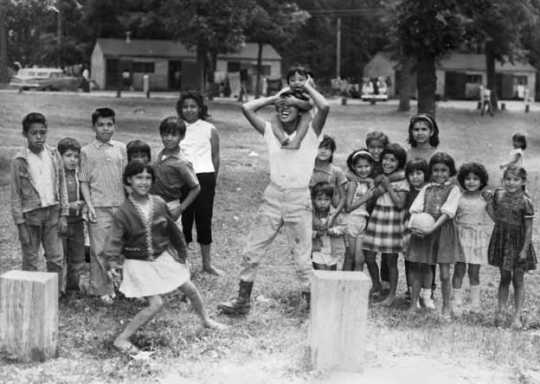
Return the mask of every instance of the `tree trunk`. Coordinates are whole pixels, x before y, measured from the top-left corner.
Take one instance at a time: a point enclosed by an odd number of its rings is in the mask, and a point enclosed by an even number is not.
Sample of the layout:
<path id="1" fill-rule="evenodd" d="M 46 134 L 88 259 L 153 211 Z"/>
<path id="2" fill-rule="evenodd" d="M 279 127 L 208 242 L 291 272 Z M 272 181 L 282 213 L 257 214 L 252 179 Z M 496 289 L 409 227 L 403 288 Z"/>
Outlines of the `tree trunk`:
<path id="1" fill-rule="evenodd" d="M 211 101 L 216 94 L 217 93 L 216 88 L 217 88 L 215 84 L 215 74 L 217 63 L 217 52 L 213 51 L 210 54 L 210 59 L 208 62 L 208 69 L 207 76 L 209 88 L 208 97 Z"/>
<path id="2" fill-rule="evenodd" d="M 257 63 L 256 84 L 255 92 L 255 96 L 256 98 L 260 97 L 261 93 L 261 81 L 262 61 L 263 43 L 258 43 Z"/>
<path id="3" fill-rule="evenodd" d="M 493 110 L 498 110 L 497 84 L 496 80 L 495 63 L 495 56 L 493 50 L 493 42 L 487 42 L 485 48 L 486 67 L 487 81 L 487 87 L 491 92 L 491 102 Z"/>
<path id="4" fill-rule="evenodd" d="M 426 55 L 418 57 L 417 66 L 417 80 L 418 100 L 417 113 L 429 113 L 435 116 L 435 105 L 436 83 L 435 60 L 433 56 Z"/>
<path id="5" fill-rule="evenodd" d="M 410 111 L 410 104 L 411 84 L 412 86 L 411 78 L 413 66 L 413 58 L 403 57 L 401 59 L 401 68 L 399 80 L 399 102 L 398 111 Z"/>
<path id="6" fill-rule="evenodd" d="M 9 80 L 8 68 L 7 45 L 7 8 L 7 1 L 4 0 L 0 0 L 0 83 L 7 83 Z"/>
<path id="7" fill-rule="evenodd" d="M 197 48 L 197 64 L 199 68 L 199 78 L 200 84 L 199 89 L 202 95 L 206 92 L 207 61 L 207 52 L 205 47 L 198 45 Z"/>

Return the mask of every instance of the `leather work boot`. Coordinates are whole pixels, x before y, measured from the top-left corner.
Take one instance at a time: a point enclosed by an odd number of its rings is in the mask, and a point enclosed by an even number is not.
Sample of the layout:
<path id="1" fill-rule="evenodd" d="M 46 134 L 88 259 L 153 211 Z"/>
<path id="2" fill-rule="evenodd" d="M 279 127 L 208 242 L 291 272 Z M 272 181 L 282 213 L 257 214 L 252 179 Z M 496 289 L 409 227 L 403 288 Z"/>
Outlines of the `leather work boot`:
<path id="1" fill-rule="evenodd" d="M 239 285 L 238 297 L 234 298 L 229 301 L 218 304 L 218 310 L 227 315 L 236 316 L 241 315 L 245 315 L 249 313 L 251 306 L 250 301 L 251 291 L 252 293 L 253 282 L 244 281 L 240 280 Z"/>

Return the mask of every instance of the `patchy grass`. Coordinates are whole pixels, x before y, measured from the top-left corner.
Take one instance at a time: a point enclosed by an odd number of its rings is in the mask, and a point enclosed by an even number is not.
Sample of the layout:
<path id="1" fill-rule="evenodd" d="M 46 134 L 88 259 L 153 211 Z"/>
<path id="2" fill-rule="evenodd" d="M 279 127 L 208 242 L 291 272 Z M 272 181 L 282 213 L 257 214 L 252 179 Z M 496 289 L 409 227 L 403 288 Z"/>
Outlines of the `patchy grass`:
<path id="1" fill-rule="evenodd" d="M 152 359 L 144 362 L 130 361 L 110 348 L 112 339 L 143 304 L 137 301 L 119 300 L 111 307 L 102 306 L 95 299 L 74 295 L 60 303 L 59 358 L 40 364 L 20 364 L 0 359 L 0 373 L 3 382 L 57 382 L 68 383 L 91 382 L 258 383 L 284 383 L 327 382 L 327 373 L 311 371 L 305 351 L 307 331 L 306 315 L 298 310 L 299 295 L 292 262 L 288 256 L 285 237 L 280 235 L 261 268 L 254 290 L 255 307 L 250 315 L 240 319 L 219 318 L 232 326 L 226 332 L 218 333 L 202 329 L 189 307 L 174 294 L 168 295 L 166 308 L 154 321 L 137 334 L 136 344 L 156 351 Z M 393 308 L 371 307 L 366 353 L 366 378 L 382 378 L 388 371 L 398 378 L 407 376 L 406 368 L 412 366 L 416 374 L 421 370 L 424 376 L 455 383 L 465 382 L 488 383 L 526 382 L 535 372 L 540 349 L 538 341 L 540 282 L 537 272 L 526 275 L 527 293 L 525 307 L 526 330 L 519 332 L 494 327 L 493 316 L 498 275 L 494 268 L 484 267 L 481 272 L 483 313 L 479 315 L 466 314 L 449 324 L 443 323 L 435 313 L 422 312 L 408 317 L 399 301 Z M 239 265 L 244 239 L 248 232 L 268 178 L 264 141 L 247 124 L 236 105 L 210 104 L 212 119 L 220 131 L 222 163 L 215 203 L 214 230 L 214 249 L 216 264 L 228 272 L 228 276 L 220 279 L 200 274 L 200 259 L 195 251 L 192 256 L 193 277 L 214 316 L 216 304 L 236 293 Z M 62 136 L 76 137 L 84 144 L 91 140 L 90 113 L 97 106 L 110 105 L 117 111 L 118 129 L 115 138 L 125 142 L 137 138 L 147 141 L 155 151 L 159 148 L 158 123 L 161 118 L 174 113 L 173 100 L 116 99 L 85 96 L 0 94 L 0 111 L 2 115 L 0 173 L 17 146 L 21 144 L 20 121 L 26 112 L 43 111 L 49 119 L 49 144 L 55 144 Z M 479 160 L 488 167 L 493 185 L 499 181 L 498 165 L 508 157 L 513 131 L 520 130 L 529 134 L 527 162 L 531 171 L 529 188 L 538 208 L 540 141 L 539 114 L 507 113 L 481 118 L 471 104 L 471 111 L 443 108 L 438 111 L 442 148 L 454 155 L 458 163 L 468 160 Z M 354 148 L 362 146 L 365 135 L 371 129 L 383 130 L 395 141 L 406 144 L 408 115 L 395 112 L 392 105 L 351 105 L 346 107 L 333 106 L 325 131 L 336 138 L 338 148 L 334 163 L 343 166 L 348 153 Z M 15 229 L 9 214 L 9 191 L 5 185 L 0 190 L 0 273 L 20 266 L 20 253 Z M 535 225 L 535 241 L 538 249 L 538 226 Z"/>

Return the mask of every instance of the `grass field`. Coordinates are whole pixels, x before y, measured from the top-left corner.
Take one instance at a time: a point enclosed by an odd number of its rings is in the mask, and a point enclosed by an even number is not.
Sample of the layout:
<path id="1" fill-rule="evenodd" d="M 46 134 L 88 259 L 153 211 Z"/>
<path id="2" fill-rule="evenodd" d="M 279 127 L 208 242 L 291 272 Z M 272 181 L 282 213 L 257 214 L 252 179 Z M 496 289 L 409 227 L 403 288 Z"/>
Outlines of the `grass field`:
<path id="1" fill-rule="evenodd" d="M 310 370 L 305 351 L 307 328 L 306 315 L 298 311 L 299 292 L 284 236 L 279 236 L 260 271 L 254 290 L 255 305 L 251 314 L 242 319 L 219 318 L 232 326 L 222 334 L 201 329 L 195 316 L 174 294 L 168 295 L 166 309 L 136 336 L 136 344 L 156 351 L 150 361 L 130 361 L 110 348 L 113 337 L 143 304 L 121 300 L 111 307 L 102 306 L 91 298 L 73 296 L 60 304 L 59 358 L 40 364 L 18 364 L 3 358 L 0 362 L 0 382 L 26 383 L 151 382 L 189 383 L 269 383 L 346 382 L 347 378 L 332 377 L 325 373 Z M 483 314 L 465 315 L 448 324 L 441 322 L 436 314 L 427 312 L 408 317 L 399 301 L 393 308 L 371 307 L 365 358 L 365 376 L 355 378 L 354 383 L 414 382 L 421 376 L 428 382 L 447 383 L 531 383 L 539 375 L 537 362 L 540 356 L 540 279 L 537 272 L 526 275 L 525 330 L 518 332 L 495 327 L 493 322 L 498 274 L 491 266 L 481 270 Z M 221 279 L 200 274 L 200 259 L 195 252 L 192 258 L 194 280 L 201 290 L 210 311 L 215 315 L 216 304 L 236 293 L 237 276 L 243 243 L 268 180 L 266 153 L 262 139 L 248 126 L 236 104 L 212 103 L 210 107 L 211 119 L 220 132 L 222 165 L 215 202 L 214 249 L 216 264 L 229 273 Z M 83 144 L 91 140 L 90 113 L 95 107 L 109 105 L 117 111 L 118 131 L 114 138 L 125 142 L 137 138 L 148 141 L 154 150 L 159 149 L 158 121 L 174 112 L 173 100 L 115 99 L 76 95 L 0 94 L 0 183 L 4 184 L 0 189 L 0 273 L 19 267 L 21 262 L 16 232 L 9 211 L 9 193 L 7 185 L 8 160 L 22 143 L 20 120 L 29 111 L 43 111 L 49 119 L 49 144 L 65 136 L 77 137 Z M 480 117 L 471 104 L 471 110 L 451 109 L 442 104 L 437 116 L 441 132 L 441 149 L 454 155 L 458 164 L 466 160 L 478 160 L 487 165 L 493 186 L 499 182 L 498 164 L 506 159 L 511 148 L 511 134 L 517 130 L 528 133 L 527 164 L 530 171 L 529 189 L 539 209 L 537 192 L 540 187 L 540 113 L 505 112 L 493 117 Z M 363 138 L 370 129 L 384 130 L 393 141 L 405 144 L 409 114 L 396 113 L 390 105 L 333 105 L 325 131 L 336 138 L 338 149 L 334 162 L 342 167 L 347 155 L 352 149 L 363 145 Z M 535 224 L 534 233 L 538 250 L 539 229 Z"/>

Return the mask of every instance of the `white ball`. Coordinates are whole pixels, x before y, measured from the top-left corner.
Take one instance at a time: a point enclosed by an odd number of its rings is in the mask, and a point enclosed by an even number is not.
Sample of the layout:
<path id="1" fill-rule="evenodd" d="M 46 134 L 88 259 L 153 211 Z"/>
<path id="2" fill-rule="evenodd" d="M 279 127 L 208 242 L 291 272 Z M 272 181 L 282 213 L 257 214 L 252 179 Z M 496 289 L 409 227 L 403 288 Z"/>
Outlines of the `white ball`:
<path id="1" fill-rule="evenodd" d="M 409 227 L 412 228 L 420 229 L 421 230 L 426 231 L 432 228 L 435 223 L 434 217 L 430 215 L 430 214 L 422 212 L 423 213 L 418 213 L 412 214 L 409 223 Z"/>

